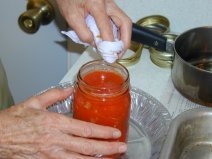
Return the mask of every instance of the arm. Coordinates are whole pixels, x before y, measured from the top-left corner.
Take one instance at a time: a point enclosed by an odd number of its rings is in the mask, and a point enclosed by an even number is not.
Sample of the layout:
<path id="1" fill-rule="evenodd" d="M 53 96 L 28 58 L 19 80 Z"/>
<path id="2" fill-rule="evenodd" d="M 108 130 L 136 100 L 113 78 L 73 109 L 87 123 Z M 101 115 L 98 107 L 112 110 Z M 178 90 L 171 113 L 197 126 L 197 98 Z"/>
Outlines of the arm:
<path id="1" fill-rule="evenodd" d="M 58 101 L 66 99 L 73 91 L 71 88 L 63 89 L 56 88 L 58 89 L 52 89 L 38 96 L 34 96 L 23 102 L 10 108 L 0 112 L 0 159 L 22 159 L 26 158 L 35 159 L 44 159 L 55 158 L 59 159 L 70 158 L 78 158 L 89 159 L 96 154 L 103 154 L 108 155 L 126 151 L 126 144 L 118 142 L 107 142 L 95 139 L 117 138 L 121 135 L 119 130 L 113 128 L 101 126 L 90 123 L 80 121 L 60 114 L 47 111 L 47 107 Z"/>

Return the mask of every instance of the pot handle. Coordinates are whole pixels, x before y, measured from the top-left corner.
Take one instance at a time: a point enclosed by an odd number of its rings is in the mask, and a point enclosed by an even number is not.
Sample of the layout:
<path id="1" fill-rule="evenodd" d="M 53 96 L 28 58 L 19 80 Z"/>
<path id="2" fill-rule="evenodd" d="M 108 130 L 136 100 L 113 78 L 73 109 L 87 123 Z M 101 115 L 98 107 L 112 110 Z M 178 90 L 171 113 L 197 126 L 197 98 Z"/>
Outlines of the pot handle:
<path id="1" fill-rule="evenodd" d="M 166 51 L 167 45 L 167 38 L 161 35 L 146 28 L 137 24 L 133 23 L 132 30 L 132 35 L 131 40 L 135 42 L 141 43 L 145 45 L 149 46 L 162 51 Z"/>

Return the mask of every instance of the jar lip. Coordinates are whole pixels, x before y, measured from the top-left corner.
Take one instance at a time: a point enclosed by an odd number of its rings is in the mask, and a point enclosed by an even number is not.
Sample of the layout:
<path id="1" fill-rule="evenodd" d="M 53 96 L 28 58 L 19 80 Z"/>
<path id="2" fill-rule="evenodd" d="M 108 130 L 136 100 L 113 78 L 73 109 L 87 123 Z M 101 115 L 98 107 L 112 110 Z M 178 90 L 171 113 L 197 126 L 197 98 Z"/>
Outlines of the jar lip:
<path id="1" fill-rule="evenodd" d="M 123 89 L 127 87 L 128 87 L 130 78 L 129 77 L 129 72 L 125 66 L 119 63 L 115 63 L 111 64 L 106 62 L 103 60 L 95 60 L 88 62 L 81 66 L 81 67 L 77 76 L 77 79 L 81 81 L 79 82 L 84 85 L 82 86 L 84 86 L 88 88 L 89 86 L 89 89 L 107 90 L 118 90 L 119 88 L 123 88 Z M 106 87 L 101 87 L 101 88 L 97 86 L 92 86 L 86 83 L 83 79 L 81 75 L 81 69 L 86 67 L 87 66 L 92 65 L 90 64 L 94 64 L 96 63 L 104 65 L 114 65 L 118 66 L 122 68 L 126 74 L 126 78 L 124 78 L 124 80 L 121 84 L 117 84 L 116 86 L 110 88 Z"/>
<path id="2" fill-rule="evenodd" d="M 83 83 L 83 85 L 88 87 L 92 89 L 106 90 L 107 89 L 114 90 L 112 89 L 117 90 L 115 89 L 124 87 L 124 85 L 128 85 L 129 77 L 125 78 L 127 79 L 122 82 L 124 83 L 118 84 L 117 85 L 110 88 L 106 87 L 104 87 L 92 86 L 83 81 L 82 77 L 80 75 L 78 79 L 78 81 L 79 79 L 82 85 Z"/>

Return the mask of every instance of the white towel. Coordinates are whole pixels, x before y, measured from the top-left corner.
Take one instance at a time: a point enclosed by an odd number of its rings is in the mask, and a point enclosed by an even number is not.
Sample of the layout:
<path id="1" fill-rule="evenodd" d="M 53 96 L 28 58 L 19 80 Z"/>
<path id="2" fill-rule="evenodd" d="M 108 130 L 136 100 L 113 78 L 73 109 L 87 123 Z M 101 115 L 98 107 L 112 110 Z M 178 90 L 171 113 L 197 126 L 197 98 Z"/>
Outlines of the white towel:
<path id="1" fill-rule="evenodd" d="M 118 33 L 119 31 L 115 24 L 114 24 L 111 19 L 111 23 L 113 31 L 114 39 L 116 39 L 112 42 L 113 41 L 104 41 L 101 39 L 99 30 L 97 26 L 94 18 L 90 15 L 88 15 L 85 20 L 88 27 L 91 31 L 93 35 L 96 46 L 96 48 L 94 48 L 94 52 L 97 48 L 98 52 L 97 50 L 96 52 L 100 53 L 104 60 L 109 63 L 114 63 L 118 58 L 118 54 L 122 51 L 124 47 L 124 43 L 120 40 L 118 38 Z M 70 38 L 76 43 L 82 44 L 85 46 L 89 46 L 90 44 L 82 42 L 74 31 L 61 31 L 61 33 L 66 35 Z"/>

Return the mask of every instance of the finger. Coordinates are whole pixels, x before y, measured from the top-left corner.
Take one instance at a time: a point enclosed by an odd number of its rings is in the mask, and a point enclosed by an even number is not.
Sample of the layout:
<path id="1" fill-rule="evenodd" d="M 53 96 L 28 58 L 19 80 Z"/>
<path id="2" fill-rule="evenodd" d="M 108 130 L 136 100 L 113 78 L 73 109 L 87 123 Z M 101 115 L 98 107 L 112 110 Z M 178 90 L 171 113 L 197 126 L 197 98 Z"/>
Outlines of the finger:
<path id="1" fill-rule="evenodd" d="M 71 15 L 68 18 L 67 16 L 67 21 L 68 23 L 76 33 L 80 39 L 81 41 L 91 44 L 93 44 L 93 36 L 91 32 L 87 26 L 85 20 L 85 16 L 84 16 L 81 14 L 77 14 L 77 11 L 76 13 Z"/>
<path id="2" fill-rule="evenodd" d="M 63 135 L 63 136 L 60 137 L 59 142 L 58 144 L 63 147 L 70 151 L 73 151 L 81 154 L 88 155 L 102 154 L 103 155 L 109 155 L 126 152 L 127 148 L 127 147 L 126 143 L 118 142 L 109 142 L 105 141 L 95 140 L 72 136 L 72 137 Z"/>
<path id="3" fill-rule="evenodd" d="M 26 105 L 33 108 L 40 109 L 46 109 L 50 106 L 56 103 L 56 102 L 64 100 L 70 96 L 73 92 L 73 88 L 72 87 L 68 87 L 66 88 L 53 88 L 39 95 L 31 97 L 25 104 Z"/>
<path id="4" fill-rule="evenodd" d="M 89 9 L 87 9 L 91 12 L 90 13 L 94 18 L 96 22 L 98 29 L 99 29 L 101 38 L 106 41 L 114 41 L 113 31 L 112 30 L 112 26 L 110 21 L 110 17 L 107 15 L 105 7 L 104 1 L 94 0 L 95 1 L 91 1 L 93 2 L 89 4 L 93 6 L 89 6 Z M 96 7 L 93 7 L 94 6 Z"/>
<path id="5" fill-rule="evenodd" d="M 59 125 L 60 129 L 66 133 L 71 134 L 82 137 L 93 138 L 111 139 L 115 139 L 120 137 L 121 136 L 121 132 L 118 129 L 106 126 L 103 126 L 91 123 L 78 120 L 64 116 L 59 116 L 57 117 L 62 119 L 60 120 L 56 120 L 62 123 L 56 123 L 54 124 Z"/>
<path id="6" fill-rule="evenodd" d="M 121 16 L 121 13 L 117 14 L 117 16 L 111 16 L 111 17 L 113 20 L 115 24 L 116 24 L 120 31 L 120 38 L 124 43 L 124 47 L 123 52 L 124 52 L 130 47 L 131 39 L 132 28 L 132 24 L 131 20 L 127 17 Z"/>
<path id="7" fill-rule="evenodd" d="M 123 52 L 118 56 L 122 56 L 125 51 L 130 47 L 131 40 L 132 26 L 132 20 L 118 7 L 115 3 L 111 3 L 107 10 L 108 14 L 112 19 L 113 21 L 119 29 L 120 31 L 120 38 L 124 43 L 124 47 Z"/>
<path id="8" fill-rule="evenodd" d="M 61 12 L 69 26 L 76 32 L 81 41 L 88 43 L 92 43 L 93 42 L 93 38 L 92 34 L 85 23 L 85 18 L 87 15 L 88 14 L 82 6 L 84 6 L 83 1 L 70 1 L 68 0 L 64 1 L 57 0 L 57 2 Z"/>
<path id="9" fill-rule="evenodd" d="M 131 21 L 127 20 L 129 21 L 123 19 L 121 24 L 119 28 L 120 30 L 120 38 L 124 43 L 124 48 L 120 54 L 118 55 L 119 57 L 120 59 L 126 51 L 128 49 L 129 49 L 131 42 L 132 26 L 132 25 Z M 115 19 L 114 21 L 116 21 Z"/>

